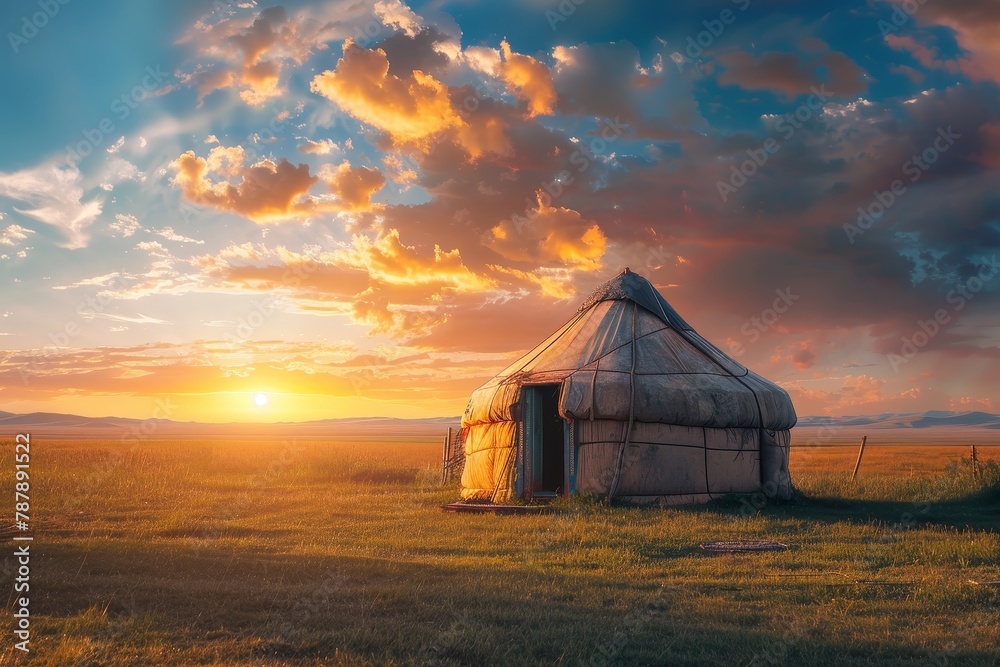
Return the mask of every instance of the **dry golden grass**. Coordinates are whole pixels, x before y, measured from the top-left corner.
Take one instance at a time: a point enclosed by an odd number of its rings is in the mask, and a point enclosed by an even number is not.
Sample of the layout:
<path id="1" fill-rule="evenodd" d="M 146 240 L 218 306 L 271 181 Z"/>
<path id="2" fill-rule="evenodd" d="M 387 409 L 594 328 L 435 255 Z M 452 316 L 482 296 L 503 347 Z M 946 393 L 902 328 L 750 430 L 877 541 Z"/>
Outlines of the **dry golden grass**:
<path id="1" fill-rule="evenodd" d="M 143 442 L 123 448 L 119 442 L 49 442 L 33 439 L 32 498 L 35 521 L 32 568 L 32 665 L 539 665 L 543 664 L 702 665 L 836 664 L 841 665 L 990 665 L 1000 653 L 1000 587 L 968 583 L 1000 580 L 1000 518 L 996 468 L 986 489 L 957 460 L 959 449 L 868 450 L 857 483 L 848 482 L 856 449 L 814 449 L 793 454 L 793 476 L 802 493 L 791 503 L 776 504 L 764 498 L 726 498 L 707 506 L 659 510 L 606 506 L 577 501 L 548 516 L 451 515 L 439 510 L 458 490 L 437 486 L 439 447 L 436 443 L 322 442 Z M 703 540 L 774 538 L 791 545 L 789 552 L 708 557 L 697 547 Z M 0 635 L 0 663 L 20 661 L 7 630 Z M 3 443 L 0 489 L 11 488 L 10 441 Z M 10 595 L 3 626 L 10 629 Z M 9 571 L 0 584 L 11 591 Z"/>
<path id="2" fill-rule="evenodd" d="M 955 445 L 938 446 L 934 445 L 910 446 L 886 445 L 866 445 L 858 479 L 874 475 L 909 476 L 925 476 L 944 473 L 949 463 L 970 458 L 970 447 Z M 835 474 L 839 471 L 849 476 L 855 467 L 859 442 L 852 445 L 824 445 L 817 447 L 792 447 L 790 462 L 792 473 L 806 474 L 825 473 Z M 1000 461 L 1000 446 L 994 445 L 981 446 L 977 447 L 977 457 L 982 461 Z"/>

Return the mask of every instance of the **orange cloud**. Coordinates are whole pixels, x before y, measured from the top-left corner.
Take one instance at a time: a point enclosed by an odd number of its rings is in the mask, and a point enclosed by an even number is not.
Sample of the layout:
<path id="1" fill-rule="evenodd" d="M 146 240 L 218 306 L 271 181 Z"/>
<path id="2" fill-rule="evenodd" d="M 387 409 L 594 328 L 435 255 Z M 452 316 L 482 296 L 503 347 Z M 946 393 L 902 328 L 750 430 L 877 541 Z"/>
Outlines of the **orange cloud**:
<path id="1" fill-rule="evenodd" d="M 982 146 L 982 151 L 974 157 L 982 164 L 990 168 L 996 169 L 1000 168 L 1000 122 L 997 123 L 985 124 L 979 128 L 979 145 Z"/>
<path id="2" fill-rule="evenodd" d="M 298 151 L 306 154 L 327 155 L 340 150 L 340 146 L 329 139 L 322 139 L 318 141 L 314 141 L 309 139 L 305 139 L 305 143 L 298 146 Z"/>
<path id="3" fill-rule="evenodd" d="M 373 11 L 385 25 L 399 29 L 410 37 L 415 37 L 422 27 L 422 18 L 399 0 L 379 0 L 373 4 Z"/>
<path id="4" fill-rule="evenodd" d="M 476 158 L 484 154 L 511 155 L 513 150 L 507 138 L 508 125 L 501 116 L 480 109 L 469 115 L 465 123 L 456 130 L 454 140 L 466 150 L 472 158 Z"/>
<path id="5" fill-rule="evenodd" d="M 290 62 L 300 66 L 314 51 L 325 49 L 327 39 L 332 38 L 328 26 L 303 15 L 289 17 L 282 5 L 264 9 L 252 17 L 230 16 L 214 22 L 197 21 L 181 42 L 192 42 L 197 47 L 199 54 L 220 61 L 207 66 L 202 65 L 193 72 L 179 75 L 182 85 L 197 86 L 199 101 L 215 90 L 230 88 L 237 90 L 241 99 L 248 104 L 257 106 L 284 93 L 280 84 L 284 66 Z"/>
<path id="6" fill-rule="evenodd" d="M 952 72 L 959 71 L 974 80 L 1000 82 L 1000 42 L 996 37 L 1000 24 L 1000 7 L 991 0 L 958 0 L 948 3 L 931 3 L 916 14 L 917 21 L 942 25 L 954 30 L 957 43 L 967 54 L 958 59 L 944 61 L 940 66 Z"/>
<path id="7" fill-rule="evenodd" d="M 841 405 L 848 406 L 867 404 L 877 404 L 883 400 L 882 387 L 886 382 L 869 375 L 862 374 L 857 376 L 846 376 L 841 391 Z"/>
<path id="8" fill-rule="evenodd" d="M 529 212 L 528 218 L 519 216 L 503 221 L 491 230 L 485 244 L 504 257 L 516 261 L 535 262 L 544 266 L 594 270 L 600 268 L 600 258 L 606 253 L 607 237 L 596 223 L 585 219 L 576 211 L 566 208 L 556 208 L 545 203 L 543 193 L 539 191 L 537 208 Z"/>
<path id="9" fill-rule="evenodd" d="M 342 110 L 360 120 L 388 133 L 396 141 L 402 143 L 419 143 L 444 130 L 461 125 L 462 121 L 452 106 L 447 87 L 433 77 L 418 70 L 403 78 L 388 73 L 389 63 L 385 52 L 381 49 L 371 50 L 358 46 L 348 39 L 344 45 L 343 56 L 332 71 L 328 70 L 316 76 L 311 83 L 311 90 L 335 102 Z"/>
<path id="10" fill-rule="evenodd" d="M 242 75 L 242 82 L 244 86 L 240 93 L 240 97 L 249 104 L 255 106 L 260 105 L 270 98 L 280 95 L 282 91 L 279 86 L 279 79 L 281 68 L 277 62 L 271 61 L 259 61 L 245 68 Z"/>
<path id="11" fill-rule="evenodd" d="M 510 148 L 505 136 L 506 125 L 500 117 L 478 110 L 464 118 L 452 101 L 452 91 L 444 83 L 419 70 L 414 70 L 404 78 L 390 73 L 387 55 L 382 49 L 364 49 L 348 39 L 344 44 L 344 51 L 334 70 L 328 70 L 316 76 L 311 83 L 311 90 L 335 103 L 344 112 L 386 133 L 395 145 L 427 150 L 435 141 L 452 140 L 466 150 L 473 159 L 487 153 L 506 153 Z"/>
<path id="12" fill-rule="evenodd" d="M 408 341 L 411 345 L 438 350 L 459 350 L 486 353 L 526 351 L 564 324 L 573 315 L 575 304 L 553 304 L 552 300 L 535 294 L 527 294 L 494 301 L 487 306 L 468 304 L 460 316 L 456 314 L 435 327 L 430 333 L 413 338 Z M 494 367 L 502 367 L 504 363 L 496 363 Z M 525 317 L 525 313 L 532 313 L 532 318 Z M 511 322 L 517 322 L 517 326 L 511 326 Z"/>
<path id="13" fill-rule="evenodd" d="M 992 413 L 996 410 L 994 403 L 991 398 L 977 398 L 968 396 L 964 396 L 956 399 L 952 399 L 949 403 L 949 408 L 960 410 L 985 410 Z"/>
<path id="14" fill-rule="evenodd" d="M 238 145 L 234 147 L 226 147 L 221 145 L 212 149 L 209 153 L 205 161 L 206 170 L 210 172 L 215 172 L 227 177 L 237 177 L 241 172 L 246 158 L 244 149 Z"/>
<path id="15" fill-rule="evenodd" d="M 431 256 L 421 253 L 414 246 L 406 246 L 401 242 L 398 230 L 392 229 L 374 240 L 364 235 L 355 235 L 351 249 L 338 252 L 337 261 L 346 265 L 365 269 L 373 278 L 388 284 L 402 286 L 425 285 L 464 292 L 482 292 L 494 289 L 497 285 L 492 280 L 475 274 L 464 264 L 458 249 L 445 251 L 435 244 Z"/>
<path id="16" fill-rule="evenodd" d="M 817 354 L 815 348 L 815 344 L 811 341 L 804 341 L 792 348 L 790 358 L 798 370 L 807 370 L 815 365 L 817 358 Z"/>
<path id="17" fill-rule="evenodd" d="M 446 251 L 437 245 L 417 247 L 403 243 L 399 230 L 392 229 L 378 235 L 356 234 L 347 248 L 322 235 L 328 241 L 296 251 L 283 246 L 269 247 L 260 242 L 235 243 L 214 252 L 181 259 L 160 241 L 142 241 L 134 247 L 148 256 L 150 267 L 144 272 L 125 274 L 118 272 L 57 286 L 56 290 L 96 286 L 100 296 L 122 300 L 136 300 L 153 294 L 222 293 L 238 294 L 261 293 L 272 295 L 282 303 L 281 309 L 321 315 L 344 316 L 356 324 L 366 325 L 373 334 L 388 334 L 399 340 L 427 339 L 459 313 L 473 314 L 470 319 L 478 321 L 486 311 L 513 298 L 543 303 L 542 299 L 563 299 L 574 293 L 571 268 L 523 270 L 488 264 L 482 273 L 469 268 L 457 247 Z M 543 216 L 566 215 L 565 211 L 543 209 Z"/>
<path id="18" fill-rule="evenodd" d="M 436 311 L 427 311 L 390 305 L 389 298 L 372 293 L 359 295 L 354 301 L 352 307 L 352 316 L 355 321 L 369 326 L 371 335 L 385 334 L 398 338 L 426 335 L 448 318 L 444 314 Z"/>
<path id="19" fill-rule="evenodd" d="M 885 38 L 886 43 L 895 50 L 900 51 L 906 51 L 923 66 L 929 68 L 940 68 L 944 65 L 938 60 L 939 56 L 936 50 L 916 40 L 912 37 L 907 35 L 898 36 L 894 34 L 888 34 Z"/>
<path id="20" fill-rule="evenodd" d="M 352 168 L 350 161 L 345 161 L 337 167 L 323 174 L 327 179 L 330 190 L 339 197 L 346 210 L 357 211 L 370 210 L 374 206 L 370 201 L 372 196 L 384 186 L 386 179 L 378 169 L 361 166 Z"/>
<path id="21" fill-rule="evenodd" d="M 237 78 L 233 71 L 226 69 L 219 69 L 210 67 L 196 70 L 190 73 L 182 74 L 179 77 L 181 85 L 196 87 L 198 94 L 198 106 L 200 107 L 204 99 L 214 91 L 231 87 L 237 82 Z"/>
<path id="22" fill-rule="evenodd" d="M 530 116 L 545 115 L 552 114 L 558 97 L 553 86 L 552 75 L 547 66 L 530 56 L 513 53 L 508 42 L 504 39 L 501 43 L 501 51 L 503 55 L 503 61 L 497 65 L 498 73 L 511 91 L 520 99 L 527 102 Z"/>
<path id="23" fill-rule="evenodd" d="M 820 56 L 803 56 L 793 53 L 767 52 L 757 56 L 749 52 L 736 52 L 720 55 L 719 61 L 725 69 L 718 77 L 719 84 L 736 85 L 748 90 L 764 89 L 792 98 L 798 95 L 809 93 L 812 87 L 821 85 L 835 95 L 853 95 L 866 91 L 867 85 L 863 70 L 842 52 L 831 51 Z M 825 75 L 821 77 L 820 70 L 825 70 Z"/>
<path id="24" fill-rule="evenodd" d="M 404 339 L 428 334 L 432 328 L 447 320 L 451 301 L 457 296 L 486 294 L 498 289 L 497 281 L 471 271 L 464 263 L 457 249 L 446 251 L 436 245 L 430 253 L 403 244 L 398 231 L 393 229 L 375 238 L 360 234 L 354 236 L 350 247 L 327 250 L 311 248 L 301 254 L 280 246 L 273 249 L 254 243 L 231 245 L 217 253 L 194 257 L 189 261 L 198 271 L 204 289 L 279 293 L 287 296 L 290 304 L 307 313 L 348 315 L 355 323 L 368 325 L 372 334 L 387 334 Z"/>
<path id="25" fill-rule="evenodd" d="M 266 159 L 245 168 L 243 150 L 239 146 L 231 148 L 216 146 L 209 154 L 208 158 L 200 158 L 192 151 L 187 151 L 169 165 L 177 172 L 172 181 L 181 187 L 184 195 L 190 201 L 223 210 L 235 212 L 257 222 L 273 222 L 316 210 L 315 201 L 302 198 L 319 178 L 310 175 L 308 165 L 302 164 L 295 166 L 283 158 L 277 163 Z M 241 180 L 235 184 L 225 180 L 213 182 L 210 176 L 211 172 Z"/>
<path id="26" fill-rule="evenodd" d="M 937 48 L 925 44 L 908 35 L 899 36 L 890 34 L 885 37 L 886 43 L 895 50 L 907 52 L 923 66 L 929 69 L 946 71 L 952 74 L 963 74 L 974 80 L 987 80 L 991 79 L 991 74 L 983 68 L 982 63 L 972 57 L 968 56 L 952 59 L 942 58 Z M 1000 52 L 996 61 L 1000 64 Z"/>
<path id="27" fill-rule="evenodd" d="M 397 154 L 388 154 L 383 157 L 382 161 L 386 168 L 390 179 L 399 184 L 407 184 L 417 180 L 416 163 L 405 162 Z"/>
<path id="28" fill-rule="evenodd" d="M 567 299 L 576 293 L 569 271 L 561 271 L 559 275 L 547 275 L 541 271 L 535 272 L 530 272 L 494 265 L 487 265 L 491 270 L 535 285 L 539 287 L 543 296 L 559 299 Z"/>
<path id="29" fill-rule="evenodd" d="M 346 312 L 349 304 L 355 295 L 369 288 L 371 282 L 366 271 L 336 263 L 334 254 L 319 252 L 301 253 L 292 251 L 282 246 L 270 250 L 261 244 L 245 243 L 224 248 L 217 253 L 192 257 L 190 262 L 208 281 L 211 289 L 217 290 L 224 285 L 237 291 L 255 291 L 287 294 L 294 302 L 304 309 Z"/>

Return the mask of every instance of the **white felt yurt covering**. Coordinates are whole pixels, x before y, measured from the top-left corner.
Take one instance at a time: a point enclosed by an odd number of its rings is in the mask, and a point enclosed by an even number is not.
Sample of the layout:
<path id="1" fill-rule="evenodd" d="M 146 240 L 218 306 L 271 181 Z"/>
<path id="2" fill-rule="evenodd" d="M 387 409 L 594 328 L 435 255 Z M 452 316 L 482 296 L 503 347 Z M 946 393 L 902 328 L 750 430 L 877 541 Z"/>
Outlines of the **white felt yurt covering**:
<path id="1" fill-rule="evenodd" d="M 598 288 L 566 325 L 472 393 L 462 421 L 466 461 L 462 478 L 462 495 L 464 499 L 506 500 L 515 495 L 531 496 L 530 467 L 532 441 L 525 400 L 527 389 L 539 385 L 558 385 L 558 414 L 565 428 L 566 474 L 558 493 L 575 492 L 642 503 L 674 504 L 706 501 L 721 494 L 763 492 L 775 497 L 788 497 L 792 488 L 788 472 L 789 429 L 797 422 L 793 406 L 786 391 L 743 367 L 694 331 L 645 278 L 627 270 Z"/>

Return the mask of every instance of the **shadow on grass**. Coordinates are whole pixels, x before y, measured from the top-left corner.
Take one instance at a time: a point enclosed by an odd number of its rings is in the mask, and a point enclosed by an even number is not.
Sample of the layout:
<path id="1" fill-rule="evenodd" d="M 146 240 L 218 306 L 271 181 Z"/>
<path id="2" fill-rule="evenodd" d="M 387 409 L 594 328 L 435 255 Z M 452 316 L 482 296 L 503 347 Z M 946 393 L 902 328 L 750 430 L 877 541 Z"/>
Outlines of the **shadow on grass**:
<path id="1" fill-rule="evenodd" d="M 468 565 L 461 568 L 369 557 L 329 556 L 207 548 L 196 554 L 181 544 L 136 544 L 129 545 L 49 546 L 42 560 L 47 575 L 35 609 L 45 628 L 35 641 L 42 664 L 63 664 L 45 658 L 57 649 L 80 664 L 124 665 L 153 643 L 158 654 L 175 655 L 178 664 L 202 663 L 223 653 L 237 664 L 527 665 L 552 664 L 660 665 L 767 664 L 918 665 L 931 660 L 963 659 L 963 664 L 989 664 L 990 653 L 970 646 L 935 653 L 903 639 L 853 639 L 849 643 L 832 641 L 790 610 L 771 618 L 772 600 L 760 589 L 724 588 L 731 604 L 721 614 L 717 599 L 703 600 L 697 588 L 598 578 L 582 582 L 578 574 L 562 575 L 513 565 L 500 572 L 495 567 Z M 555 592 L 577 589 L 582 595 L 565 602 Z"/>
<path id="2" fill-rule="evenodd" d="M 957 498 L 937 499 L 932 496 L 905 501 L 883 500 L 829 496 L 810 496 L 796 489 L 790 501 L 765 498 L 760 494 L 753 496 L 728 495 L 701 506 L 678 507 L 678 509 L 694 512 L 713 512 L 722 515 L 752 517 L 762 514 L 772 518 L 788 518 L 832 523 L 841 522 L 864 524 L 874 522 L 911 527 L 930 525 L 981 530 L 1000 530 L 1000 485 L 993 485 Z"/>

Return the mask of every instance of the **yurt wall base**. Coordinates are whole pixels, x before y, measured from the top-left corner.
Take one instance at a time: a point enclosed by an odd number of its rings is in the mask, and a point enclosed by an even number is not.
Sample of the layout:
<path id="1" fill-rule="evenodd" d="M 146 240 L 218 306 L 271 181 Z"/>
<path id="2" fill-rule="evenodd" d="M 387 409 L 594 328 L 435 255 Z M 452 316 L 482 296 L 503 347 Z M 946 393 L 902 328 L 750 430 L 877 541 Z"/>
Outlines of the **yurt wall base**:
<path id="1" fill-rule="evenodd" d="M 624 423 L 608 420 L 576 421 L 578 463 L 576 491 L 601 496 L 608 496 L 616 476 L 620 477 L 615 497 L 648 497 L 680 496 L 688 499 L 680 502 L 708 501 L 711 494 L 749 493 L 761 490 L 759 429 L 725 429 L 686 427 L 663 424 L 635 423 L 629 438 L 630 444 L 622 449 L 626 427 Z"/>

